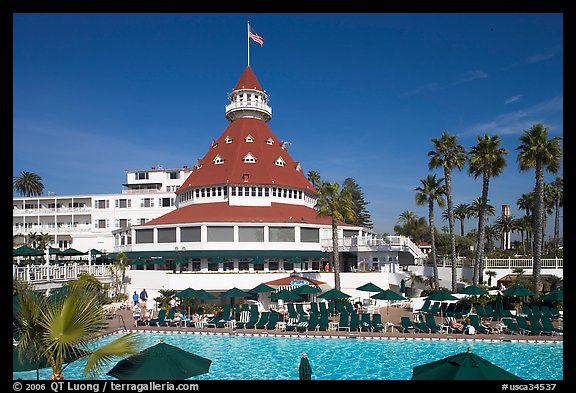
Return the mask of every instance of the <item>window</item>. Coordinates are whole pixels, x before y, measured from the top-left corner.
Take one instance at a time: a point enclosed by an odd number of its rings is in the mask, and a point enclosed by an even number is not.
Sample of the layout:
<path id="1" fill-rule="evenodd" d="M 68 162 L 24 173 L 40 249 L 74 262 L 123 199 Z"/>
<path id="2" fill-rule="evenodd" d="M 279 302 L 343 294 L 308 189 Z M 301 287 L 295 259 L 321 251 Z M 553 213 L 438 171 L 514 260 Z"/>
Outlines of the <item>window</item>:
<path id="1" fill-rule="evenodd" d="M 312 243 L 319 243 L 319 229 L 317 228 L 308 228 L 304 227 L 300 229 L 301 237 L 301 242 Z"/>
<path id="2" fill-rule="evenodd" d="M 357 235 L 358 235 L 358 231 L 348 230 L 343 230 L 343 235 L 345 238 L 348 237 L 353 237 Z"/>
<path id="3" fill-rule="evenodd" d="M 158 243 L 175 243 L 176 241 L 176 228 L 158 228 Z"/>
<path id="4" fill-rule="evenodd" d="M 119 228 L 127 228 L 128 226 L 128 219 L 119 219 Z"/>
<path id="5" fill-rule="evenodd" d="M 181 230 L 181 242 L 200 242 L 201 240 L 201 229 L 198 225 L 197 227 L 181 227 L 180 232 Z"/>
<path id="6" fill-rule="evenodd" d="M 300 163 L 298 163 L 295 169 L 296 169 L 296 171 L 300 172 L 301 171 L 301 167 Z"/>
<path id="7" fill-rule="evenodd" d="M 248 163 L 254 163 L 256 162 L 256 158 L 250 153 L 249 153 L 243 158 L 243 162 Z"/>
<path id="8" fill-rule="evenodd" d="M 153 243 L 153 229 L 139 229 L 135 231 L 136 233 L 136 239 L 135 243 L 137 244 L 146 243 Z"/>
<path id="9" fill-rule="evenodd" d="M 164 198 L 160 198 L 160 206 L 163 207 L 170 207 L 174 205 L 174 198 L 171 198 L 168 197 Z"/>
<path id="10" fill-rule="evenodd" d="M 245 138 L 245 142 L 246 142 L 250 143 L 254 141 L 254 139 L 250 134 Z"/>
<path id="11" fill-rule="evenodd" d="M 295 234 L 294 227 L 269 227 L 269 242 L 295 242 Z"/>
<path id="12" fill-rule="evenodd" d="M 231 196 L 236 196 L 236 188 L 237 187 L 233 186 L 231 188 Z"/>
<path id="13" fill-rule="evenodd" d="M 233 260 L 228 259 L 227 258 L 223 264 L 223 270 L 226 271 L 231 271 L 234 269 L 234 265 Z"/>
<path id="14" fill-rule="evenodd" d="M 274 143 L 273 139 L 271 137 L 266 140 L 266 144 L 271 145 L 275 144 Z"/>
<path id="15" fill-rule="evenodd" d="M 136 180 L 148 180 L 149 178 L 149 173 L 147 172 L 136 172 L 135 175 Z"/>
<path id="16" fill-rule="evenodd" d="M 285 164 L 285 162 L 281 156 L 277 158 L 275 162 L 275 165 L 280 166 L 284 166 Z"/>
<path id="17" fill-rule="evenodd" d="M 229 136 L 228 135 L 225 139 L 225 143 L 230 144 L 228 143 L 232 143 L 233 139 Z"/>
<path id="18" fill-rule="evenodd" d="M 141 200 L 140 207 L 154 207 L 154 199 L 152 198 L 142 198 Z"/>
<path id="19" fill-rule="evenodd" d="M 179 179 L 180 177 L 180 173 L 178 172 L 169 172 L 168 174 L 168 178 L 171 179 Z"/>
<path id="20" fill-rule="evenodd" d="M 200 259 L 192 259 L 192 271 L 201 271 L 201 263 Z"/>
<path id="21" fill-rule="evenodd" d="M 278 270 L 279 268 L 279 260 L 275 258 L 274 259 L 270 258 L 269 260 L 268 258 L 268 268 L 270 271 L 274 270 Z"/>
<path id="22" fill-rule="evenodd" d="M 239 242 L 264 242 L 264 227 L 243 227 L 238 227 Z"/>
<path id="23" fill-rule="evenodd" d="M 100 229 L 107 228 L 108 226 L 108 220 L 102 219 L 98 219 L 100 220 L 96 220 L 96 224 L 95 227 Z"/>
<path id="24" fill-rule="evenodd" d="M 207 229 L 207 242 L 234 242 L 234 234 L 233 227 L 212 227 L 208 226 Z"/>
<path id="25" fill-rule="evenodd" d="M 241 258 L 243 259 L 239 259 L 238 266 L 239 271 L 248 271 L 249 269 L 249 260 L 245 258 Z"/>
<path id="26" fill-rule="evenodd" d="M 130 208 L 131 206 L 131 200 L 129 199 L 117 199 L 115 202 L 115 207 L 118 208 Z"/>
<path id="27" fill-rule="evenodd" d="M 96 200 L 95 203 L 95 208 L 98 209 L 104 209 L 109 208 L 109 201 L 107 200 Z"/>
<path id="28" fill-rule="evenodd" d="M 224 159 L 219 155 L 218 155 L 214 158 L 213 162 L 216 164 L 222 164 L 224 163 Z"/>

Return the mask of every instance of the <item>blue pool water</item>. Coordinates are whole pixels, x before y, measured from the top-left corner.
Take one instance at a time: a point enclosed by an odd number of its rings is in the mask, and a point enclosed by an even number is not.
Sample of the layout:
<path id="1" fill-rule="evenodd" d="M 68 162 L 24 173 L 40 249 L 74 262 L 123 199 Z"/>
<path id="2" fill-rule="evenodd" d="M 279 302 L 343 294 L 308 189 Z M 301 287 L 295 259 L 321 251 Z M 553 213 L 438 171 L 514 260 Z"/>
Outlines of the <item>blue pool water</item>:
<path id="1" fill-rule="evenodd" d="M 302 352 L 306 352 L 313 370 L 313 379 L 322 380 L 410 380 L 413 367 L 465 351 L 469 345 L 474 353 L 524 379 L 531 380 L 563 380 L 563 343 L 478 342 L 448 341 L 336 339 L 316 338 L 232 336 L 227 335 L 172 334 L 143 333 L 142 349 L 157 344 L 162 338 L 167 343 L 212 360 L 209 373 L 190 379 L 203 380 L 298 380 L 298 368 Z M 81 375 L 86 361 L 76 361 L 64 370 L 66 379 L 86 379 Z M 36 371 L 13 373 L 13 378 L 36 379 Z M 94 345 L 102 345 L 120 336 L 112 335 L 101 339 Z M 39 379 L 48 379 L 51 374 L 51 369 L 41 369 Z M 104 374 L 97 379 L 115 379 Z"/>

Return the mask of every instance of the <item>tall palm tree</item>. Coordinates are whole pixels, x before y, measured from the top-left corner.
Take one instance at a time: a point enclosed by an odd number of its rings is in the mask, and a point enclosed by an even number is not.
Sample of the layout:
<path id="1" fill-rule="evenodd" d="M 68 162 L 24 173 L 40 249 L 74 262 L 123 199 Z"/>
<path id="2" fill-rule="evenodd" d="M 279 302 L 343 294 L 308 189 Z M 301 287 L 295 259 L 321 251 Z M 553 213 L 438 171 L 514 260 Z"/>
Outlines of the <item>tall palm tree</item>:
<path id="1" fill-rule="evenodd" d="M 42 177 L 35 173 L 26 171 L 22 171 L 20 175 L 13 178 L 13 190 L 26 197 L 37 196 L 41 196 L 43 192 L 44 188 L 42 181 Z"/>
<path id="2" fill-rule="evenodd" d="M 508 245 L 511 244 L 510 237 L 512 232 L 516 230 L 517 226 L 516 225 L 516 219 L 512 216 L 500 216 L 496 221 L 495 225 L 495 229 L 499 231 L 501 236 L 502 242 L 502 249 L 504 250 L 508 249 Z"/>
<path id="3" fill-rule="evenodd" d="M 445 194 L 445 186 L 442 184 L 445 179 L 436 179 L 436 175 L 428 175 L 426 179 L 421 179 L 422 186 L 415 188 L 416 193 L 416 203 L 421 206 L 428 205 L 430 234 L 431 242 L 431 254 L 434 272 L 434 276 L 433 276 L 435 288 L 438 289 L 439 285 L 438 268 L 436 258 L 435 236 L 434 231 L 434 204 L 438 204 L 441 208 L 445 206 L 445 203 L 443 197 Z"/>
<path id="4" fill-rule="evenodd" d="M 479 218 L 480 213 L 482 206 L 482 197 L 479 197 L 474 200 L 470 206 L 471 212 L 471 217 Z M 488 198 L 486 205 L 486 223 L 488 220 L 490 215 L 491 216 L 495 216 L 495 207 L 487 202 L 491 200 L 489 199 Z"/>
<path id="5" fill-rule="evenodd" d="M 535 169 L 535 199 L 533 219 L 533 232 L 534 236 L 533 251 L 533 275 L 534 289 L 537 296 L 542 289 L 541 270 L 542 242 L 543 243 L 542 229 L 544 217 L 544 171 L 546 170 L 554 175 L 559 171 L 560 165 L 560 160 L 562 156 L 561 137 L 555 137 L 548 140 L 548 130 L 541 122 L 534 125 L 520 137 L 521 145 L 515 149 L 519 150 L 518 159 L 521 171 Z"/>
<path id="6" fill-rule="evenodd" d="M 307 178 L 315 189 L 318 190 L 318 188 L 321 182 L 320 174 L 316 171 L 312 170 L 310 171 L 308 171 Z"/>
<path id="7" fill-rule="evenodd" d="M 452 291 L 456 293 L 457 287 L 456 254 L 456 242 L 454 230 L 454 216 L 452 196 L 451 175 L 453 169 L 463 170 L 467 159 L 466 151 L 463 145 L 458 145 L 456 136 L 451 135 L 447 132 L 443 132 L 441 138 L 433 138 L 434 149 L 427 154 L 430 158 L 429 165 L 429 169 L 443 168 L 446 194 L 447 200 L 447 206 L 451 251 L 452 271 Z"/>
<path id="8" fill-rule="evenodd" d="M 470 218 L 471 214 L 472 214 L 470 204 L 460 203 L 454 208 L 454 217 L 460 220 L 460 230 L 461 236 L 464 236 L 464 221 L 469 218 Z"/>
<path id="9" fill-rule="evenodd" d="M 319 216 L 326 216 L 331 218 L 332 236 L 333 267 L 335 275 L 335 288 L 341 290 L 340 281 L 340 262 L 338 240 L 338 221 L 354 220 L 355 211 L 355 205 L 351 195 L 346 188 L 340 189 L 340 184 L 321 181 L 319 186 L 317 202 L 315 207 Z"/>
<path id="10" fill-rule="evenodd" d="M 530 232 L 531 224 L 529 219 L 527 216 L 523 216 L 523 217 L 516 219 L 514 225 L 517 231 L 520 232 L 521 236 L 521 243 L 523 250 L 523 255 L 526 255 L 526 249 L 524 233 L 528 234 L 529 230 Z"/>
<path id="11" fill-rule="evenodd" d="M 494 225 L 486 225 L 484 230 L 485 232 L 485 239 L 486 241 L 484 247 L 484 256 L 487 252 L 491 252 L 495 248 L 493 240 L 497 240 L 501 239 L 501 233 L 499 228 L 498 228 Z M 480 277 L 480 282 L 482 282 L 482 280 Z"/>
<path id="12" fill-rule="evenodd" d="M 516 203 L 519 209 L 525 211 L 526 215 L 526 216 L 531 217 L 531 214 L 533 210 L 534 204 L 534 195 L 533 191 L 528 193 L 523 193 Z"/>
<path id="13" fill-rule="evenodd" d="M 553 239 L 555 244 L 558 244 L 559 238 L 559 208 L 563 206 L 563 177 L 557 177 L 552 184 L 551 194 L 554 202 L 555 215 L 554 228 Z"/>
<path id="14" fill-rule="evenodd" d="M 39 236 L 37 232 L 29 232 L 27 236 L 27 243 L 30 247 L 35 248 L 39 247 L 38 246 L 38 236 Z"/>
<path id="15" fill-rule="evenodd" d="M 136 347 L 139 340 L 138 336 L 133 334 L 127 334 L 95 350 L 91 348 L 91 342 L 95 334 L 100 333 L 105 325 L 104 312 L 101 302 L 95 292 L 79 285 L 70 285 L 69 290 L 65 296 L 43 296 L 30 289 L 20 288 L 18 294 L 21 307 L 17 317 L 17 321 L 21 334 L 17 348 L 20 357 L 26 354 L 36 359 L 46 359 L 52 369 L 53 374 L 50 379 L 64 379 L 64 370 L 70 364 L 69 359 L 76 359 L 87 358 L 84 374 L 90 377 L 94 377 L 108 367 L 114 356 L 121 356 L 136 353 Z"/>
<path id="16" fill-rule="evenodd" d="M 491 287 L 492 285 L 492 278 L 496 276 L 497 274 L 497 272 L 490 270 L 485 271 L 485 273 L 488 277 L 488 287 Z"/>
<path id="17" fill-rule="evenodd" d="M 42 232 L 38 234 L 37 241 L 37 248 L 40 250 L 46 250 L 47 246 L 48 248 L 53 239 L 53 236 L 48 233 Z"/>
<path id="18" fill-rule="evenodd" d="M 486 134 L 477 137 L 478 143 L 472 147 L 469 153 L 469 173 L 476 178 L 482 176 L 483 182 L 480 208 L 478 218 L 478 228 L 475 254 L 475 258 L 473 280 L 473 284 L 477 285 L 482 278 L 483 260 L 483 247 L 485 232 L 485 226 L 487 218 L 487 210 L 489 186 L 490 178 L 500 175 L 506 165 L 506 160 L 507 149 L 500 147 L 501 141 L 499 136 L 490 136 Z"/>

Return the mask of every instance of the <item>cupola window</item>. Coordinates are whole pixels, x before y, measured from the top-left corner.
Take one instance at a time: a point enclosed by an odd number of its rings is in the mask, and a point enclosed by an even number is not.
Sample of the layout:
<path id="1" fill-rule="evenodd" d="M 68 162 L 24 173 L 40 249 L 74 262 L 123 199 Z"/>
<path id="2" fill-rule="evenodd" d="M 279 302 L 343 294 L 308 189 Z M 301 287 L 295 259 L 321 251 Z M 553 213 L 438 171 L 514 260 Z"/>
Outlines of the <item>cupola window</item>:
<path id="1" fill-rule="evenodd" d="M 267 139 L 266 142 L 267 145 L 273 145 L 274 143 L 273 139 L 271 137 Z"/>
<path id="2" fill-rule="evenodd" d="M 224 143 L 228 143 L 226 144 L 232 143 L 233 139 L 229 136 L 227 136 L 224 141 L 226 142 Z"/>
<path id="3" fill-rule="evenodd" d="M 246 163 L 254 163 L 256 162 L 256 158 L 250 153 L 249 153 L 243 158 L 243 162 Z"/>
<path id="4" fill-rule="evenodd" d="M 245 142 L 249 142 L 250 143 L 254 141 L 254 139 L 250 134 L 245 138 Z"/>
<path id="5" fill-rule="evenodd" d="M 284 166 L 285 164 L 285 162 L 281 156 L 277 158 L 275 162 L 275 165 L 280 166 Z"/>
<path id="6" fill-rule="evenodd" d="M 214 158 L 213 162 L 216 164 L 222 164 L 224 163 L 224 159 L 219 155 L 218 155 Z"/>
<path id="7" fill-rule="evenodd" d="M 296 171 L 300 172 L 301 170 L 301 166 L 299 162 L 298 165 L 297 163 L 295 170 L 296 168 Z"/>

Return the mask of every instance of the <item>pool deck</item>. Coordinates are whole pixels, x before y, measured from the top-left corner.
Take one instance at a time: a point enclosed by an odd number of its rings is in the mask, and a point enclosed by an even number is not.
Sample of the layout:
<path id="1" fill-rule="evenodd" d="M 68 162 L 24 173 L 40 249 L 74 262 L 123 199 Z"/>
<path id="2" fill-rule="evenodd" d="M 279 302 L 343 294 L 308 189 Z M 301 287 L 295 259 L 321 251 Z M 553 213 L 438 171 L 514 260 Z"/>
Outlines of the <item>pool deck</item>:
<path id="1" fill-rule="evenodd" d="M 384 332 L 357 331 L 351 332 L 334 330 L 298 332 L 292 331 L 257 329 L 234 329 L 230 327 L 218 328 L 211 327 L 205 328 L 174 326 L 170 327 L 144 326 L 134 327 L 131 311 L 127 310 L 118 311 L 119 315 L 115 318 L 108 320 L 108 326 L 104 334 L 120 332 L 139 332 L 146 333 L 153 332 L 183 334 L 192 334 L 272 336 L 309 338 L 372 339 L 399 340 L 436 340 L 482 342 L 498 342 L 503 341 L 556 343 L 563 341 L 563 334 L 547 335 L 529 335 L 494 333 L 490 334 L 478 334 L 471 335 L 459 333 L 416 333 L 412 332 L 402 333 L 400 329 L 400 316 L 407 316 L 413 319 L 413 313 L 409 310 L 391 307 L 387 313 L 385 308 L 380 311 L 385 325 L 388 320 L 392 325 Z M 489 325 L 495 326 L 497 322 L 484 322 Z"/>

